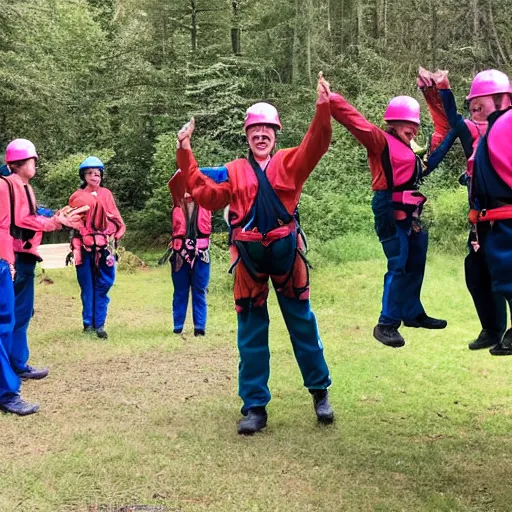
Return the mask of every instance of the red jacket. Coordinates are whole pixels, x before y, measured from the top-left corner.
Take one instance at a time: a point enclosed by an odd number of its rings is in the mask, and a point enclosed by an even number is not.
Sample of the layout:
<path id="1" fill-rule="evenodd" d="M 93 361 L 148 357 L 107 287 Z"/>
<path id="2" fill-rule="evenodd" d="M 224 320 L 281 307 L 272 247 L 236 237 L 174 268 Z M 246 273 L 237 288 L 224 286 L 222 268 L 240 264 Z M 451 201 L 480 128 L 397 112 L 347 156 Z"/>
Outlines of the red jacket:
<path id="1" fill-rule="evenodd" d="M 8 183 L 1 179 L 0 180 L 0 259 L 4 260 L 13 265 L 15 261 L 13 246 L 13 240 L 10 234 L 11 220 L 11 197 Z"/>
<path id="2" fill-rule="evenodd" d="M 181 250 L 189 229 L 187 218 L 186 207 L 187 207 L 184 196 L 187 191 L 184 174 L 179 168 L 168 183 L 168 187 L 170 191 L 173 202 L 172 215 L 172 245 L 174 250 Z M 209 238 L 212 228 L 211 219 L 212 215 L 210 211 L 200 206 L 197 206 L 197 212 L 196 225 L 192 227 L 194 232 L 197 236 L 197 248 L 203 250 L 209 248 Z"/>
<path id="3" fill-rule="evenodd" d="M 110 190 L 104 187 L 94 188 L 87 186 L 83 189 L 79 189 L 70 197 L 69 204 L 74 207 L 86 205 L 93 206 L 89 211 L 87 215 L 84 227 L 81 231 L 82 236 L 91 234 L 100 231 L 107 235 L 113 235 L 117 241 L 125 234 L 126 227 L 117 206 L 114 198 Z M 96 199 L 91 204 L 90 197 L 91 195 Z"/>
<path id="4" fill-rule="evenodd" d="M 25 184 L 17 174 L 13 173 L 5 178 L 12 184 L 14 199 L 15 225 L 20 228 L 35 231 L 34 237 L 25 242 L 21 240 L 14 238 L 13 243 L 14 252 L 31 254 L 41 261 L 41 258 L 38 252 L 38 248 L 42 240 L 42 232 L 49 232 L 61 229 L 63 225 L 54 217 L 50 218 L 36 214 L 37 205 L 34 192 L 30 184 Z"/>

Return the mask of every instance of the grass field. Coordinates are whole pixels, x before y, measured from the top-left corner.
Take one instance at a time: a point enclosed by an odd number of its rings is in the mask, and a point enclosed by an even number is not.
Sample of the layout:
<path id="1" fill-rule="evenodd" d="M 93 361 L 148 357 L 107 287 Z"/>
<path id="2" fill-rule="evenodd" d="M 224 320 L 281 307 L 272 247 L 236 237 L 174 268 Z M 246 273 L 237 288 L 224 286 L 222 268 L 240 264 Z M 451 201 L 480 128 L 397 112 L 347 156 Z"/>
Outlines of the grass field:
<path id="1" fill-rule="evenodd" d="M 319 264 L 312 273 L 312 298 L 333 380 L 331 399 L 337 419 L 333 427 L 317 426 L 310 397 L 304 388 L 274 296 L 270 298 L 272 366 L 269 424 L 265 432 L 250 438 L 235 435 L 240 405 L 237 393 L 236 321 L 225 262 L 214 265 L 209 300 L 209 318 L 207 338 L 193 338 L 189 322 L 182 336 L 172 335 L 171 308 L 172 287 L 168 267 L 118 274 L 107 323 L 109 338 L 106 342 L 81 333 L 79 290 L 72 269 L 48 271 L 55 284 L 38 284 L 35 313 L 30 332 L 33 365 L 48 365 L 52 372 L 47 380 L 23 384 L 23 397 L 40 402 L 41 413 L 25 418 L 0 415 L 1 474 L 0 481 L 0 510 L 5 511 L 367 511 L 512 511 L 512 404 L 510 359 L 491 357 L 487 351 L 469 352 L 466 344 L 480 330 L 463 280 L 461 256 L 430 255 L 424 287 L 424 304 L 429 314 L 448 319 L 448 329 L 439 332 L 402 328 L 407 344 L 402 350 L 383 347 L 370 336 L 379 311 L 384 261 L 376 245 L 366 249 L 364 261 L 342 262 L 335 266 Z"/>

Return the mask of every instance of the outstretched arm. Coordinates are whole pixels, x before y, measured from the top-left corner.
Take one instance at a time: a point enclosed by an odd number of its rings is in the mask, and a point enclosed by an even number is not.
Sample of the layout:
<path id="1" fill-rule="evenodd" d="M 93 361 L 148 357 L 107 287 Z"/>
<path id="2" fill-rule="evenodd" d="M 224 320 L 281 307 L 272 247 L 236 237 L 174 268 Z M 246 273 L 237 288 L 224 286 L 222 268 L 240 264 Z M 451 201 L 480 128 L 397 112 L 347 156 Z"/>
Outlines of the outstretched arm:
<path id="1" fill-rule="evenodd" d="M 455 98 L 451 89 L 447 88 L 439 89 L 444 109 L 446 112 L 450 126 L 456 130 L 462 144 L 465 155 L 467 160 L 472 155 L 473 149 L 473 139 L 470 131 L 463 116 L 458 112 Z"/>
<path id="2" fill-rule="evenodd" d="M 435 149 L 447 135 L 451 128 L 440 94 L 439 88 L 449 88 L 448 71 L 443 71 L 439 70 L 434 74 L 420 66 L 417 79 L 417 84 L 423 95 L 426 101 L 429 112 L 434 125 L 434 132 L 431 138 L 431 142 L 430 151 L 434 151 Z"/>
<path id="3" fill-rule="evenodd" d="M 334 119 L 347 128 L 357 141 L 365 147 L 369 153 L 381 154 L 386 145 L 386 140 L 383 131 L 378 127 L 369 121 L 341 95 L 336 93 L 331 93 L 330 97 L 331 113 Z"/>
<path id="4" fill-rule="evenodd" d="M 426 176 L 436 169 L 445 157 L 453 145 L 456 140 L 458 136 L 456 129 L 452 128 L 441 142 L 436 148 L 428 157 L 426 163 L 427 169 L 423 172 L 423 176 Z"/>

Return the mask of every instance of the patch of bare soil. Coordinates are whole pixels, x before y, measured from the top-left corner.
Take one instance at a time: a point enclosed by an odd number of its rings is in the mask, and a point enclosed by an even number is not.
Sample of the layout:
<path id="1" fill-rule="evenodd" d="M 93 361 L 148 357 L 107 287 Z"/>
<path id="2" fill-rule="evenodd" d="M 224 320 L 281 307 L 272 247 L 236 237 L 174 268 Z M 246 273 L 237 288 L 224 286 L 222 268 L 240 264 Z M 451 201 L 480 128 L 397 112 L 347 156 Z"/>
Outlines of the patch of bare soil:
<path id="1" fill-rule="evenodd" d="M 207 347 L 194 345 L 175 352 L 156 350 L 144 353 L 97 359 L 92 355 L 86 359 L 59 366 L 52 366 L 50 376 L 44 381 L 23 383 L 22 393 L 24 397 L 38 400 L 41 405 L 40 412 L 32 416 L 21 418 L 10 415 L 0 415 L 0 443 L 4 460 L 20 460 L 20 456 L 27 455 L 34 456 L 65 451 L 71 438 L 76 435 L 89 434 L 96 429 L 113 431 L 119 433 L 132 431 L 138 425 L 147 424 L 149 416 L 167 411 L 175 417 L 179 415 L 182 408 L 211 396 L 236 395 L 236 349 L 231 347 Z"/>

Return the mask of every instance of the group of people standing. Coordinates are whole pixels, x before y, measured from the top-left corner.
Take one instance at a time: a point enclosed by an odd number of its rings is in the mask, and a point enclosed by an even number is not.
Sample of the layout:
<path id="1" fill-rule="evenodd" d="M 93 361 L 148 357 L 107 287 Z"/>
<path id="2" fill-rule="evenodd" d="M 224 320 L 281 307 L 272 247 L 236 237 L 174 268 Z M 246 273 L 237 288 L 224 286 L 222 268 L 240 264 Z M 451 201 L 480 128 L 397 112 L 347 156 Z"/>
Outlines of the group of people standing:
<path id="1" fill-rule="evenodd" d="M 411 146 L 420 128 L 420 105 L 413 97 L 405 96 L 392 97 L 384 113 L 384 129 L 372 124 L 341 95 L 330 91 L 330 86 L 320 73 L 317 88 L 316 113 L 299 147 L 275 151 L 277 133 L 282 127 L 277 110 L 269 103 L 256 103 L 247 110 L 244 127 L 249 149 L 247 157 L 230 162 L 219 168 L 199 168 L 190 145 L 195 122 L 193 118 L 178 132 L 177 162 L 179 169 L 169 184 L 173 198 L 173 233 L 171 262 L 174 282 L 175 332 L 181 332 L 185 315 L 179 295 L 192 286 L 194 313 L 194 330 L 205 332 L 207 278 L 200 286 L 194 261 L 210 261 L 200 255 L 208 248 L 207 239 L 211 229 L 209 212 L 228 207 L 229 239 L 238 327 L 237 340 L 239 352 L 239 394 L 243 403 L 237 432 L 248 435 L 259 431 L 267 425 L 266 407 L 271 398 L 268 385 L 270 353 L 269 349 L 268 280 L 272 281 L 304 382 L 312 397 L 318 422 L 332 424 L 334 417 L 327 390 L 331 382 L 315 317 L 309 303 L 309 273 L 297 213 L 297 208 L 304 183 L 329 147 L 331 136 L 331 117 L 348 129 L 367 151 L 374 195 L 372 202 L 376 232 L 387 260 L 381 313 L 373 332 L 374 337 L 386 346 L 402 347 L 406 342 L 398 330 L 401 324 L 417 328 L 444 329 L 448 322 L 427 315 L 421 301 L 421 291 L 426 261 L 428 235 L 421 225 L 421 211 L 427 199 L 419 190 L 423 178 L 438 166 L 457 138 L 461 140 L 469 164 L 460 181 L 468 186 L 471 228 L 465 265 L 466 281 L 483 328 L 469 349 L 491 348 L 492 355 L 512 355 L 512 329 L 507 330 L 506 302 L 512 301 L 512 155 L 508 139 L 512 127 L 511 88 L 508 76 L 497 70 L 482 71 L 474 77 L 467 99 L 471 118 L 465 119 L 457 112 L 446 71 L 429 72 L 420 67 L 417 83 L 425 98 L 435 128 L 426 157 L 420 159 Z M 178 275 L 187 261 L 187 280 L 181 289 Z"/>
<path id="2" fill-rule="evenodd" d="M 83 185 L 69 198 L 69 204 L 56 212 L 46 209 L 39 208 L 30 181 L 36 176 L 38 156 L 34 144 L 26 139 L 15 139 L 7 145 L 0 183 L 0 410 L 23 416 L 38 412 L 38 404 L 26 402 L 20 395 L 21 381 L 26 380 L 39 380 L 45 378 L 49 373 L 47 368 L 36 368 L 28 364 L 29 352 L 27 332 L 34 310 L 34 280 L 36 263 L 41 260 L 38 250 L 44 232 L 60 230 L 64 226 L 72 229 L 72 247 L 83 306 L 83 323 L 85 332 L 93 332 L 100 338 L 107 338 L 104 327 L 109 299 L 107 294 L 114 281 L 115 271 L 115 243 L 124 233 L 125 227 L 110 191 L 101 186 L 104 164 L 97 157 L 88 157 L 79 167 L 79 175 Z"/>
<path id="3" fill-rule="evenodd" d="M 384 129 L 372 124 L 341 95 L 331 92 L 328 82 L 319 74 L 315 115 L 299 146 L 275 151 L 277 134 L 282 127 L 277 109 L 268 103 L 257 103 L 248 108 L 243 125 L 249 147 L 248 155 L 217 168 L 198 167 L 190 144 L 195 125 L 193 118 L 178 133 L 176 158 L 179 169 L 168 183 L 173 202 L 170 259 L 174 288 L 173 307 L 174 333 L 182 333 L 191 289 L 195 336 L 205 335 L 207 314 L 206 292 L 210 274 L 209 238 L 211 233 L 211 212 L 226 208 L 238 328 L 239 370 L 239 394 L 243 403 L 237 432 L 247 435 L 260 431 L 268 424 L 266 407 L 271 397 L 268 385 L 270 370 L 268 295 L 271 280 L 306 388 L 310 392 L 318 422 L 328 424 L 335 420 L 327 391 L 331 382 L 316 319 L 309 302 L 309 266 L 305 254 L 305 239 L 299 224 L 297 208 L 304 183 L 329 148 L 332 133 L 331 117 L 343 125 L 366 148 L 372 181 L 375 229 L 387 260 L 381 313 L 372 335 L 382 344 L 395 348 L 405 345 L 399 326 L 443 330 L 448 322 L 427 315 L 420 299 L 429 237 L 421 224 L 421 211 L 427 199 L 419 190 L 423 178 L 436 168 L 457 138 L 461 140 L 468 164 L 460 181 L 468 186 L 471 228 L 465 267 L 467 285 L 483 328 L 469 349 L 491 348 L 492 355 L 512 355 L 512 329 L 507 330 L 506 304 L 512 301 L 512 156 L 509 140 L 512 127 L 511 88 L 508 76 L 497 70 L 484 70 L 474 77 L 468 96 L 469 120 L 458 114 L 446 71 L 431 72 L 420 68 L 417 83 L 425 98 L 434 126 L 427 158 L 420 158 L 411 146 L 420 128 L 420 105 L 412 96 L 392 97 L 384 113 Z M 111 192 L 102 185 L 104 166 L 99 157 L 89 156 L 79 165 L 80 188 L 70 196 L 68 204 L 57 212 L 39 211 L 30 181 L 35 175 L 38 156 L 32 142 L 18 138 L 8 145 L 0 190 L 0 409 L 23 416 L 37 411 L 39 405 L 27 403 L 19 396 L 21 379 L 44 379 L 49 370 L 30 367 L 27 332 L 34 306 L 34 267 L 40 259 L 37 249 L 43 232 L 72 227 L 71 247 L 82 298 L 84 332 L 107 338 L 104 327 L 109 303 L 108 293 L 115 279 L 116 246 L 126 229 Z"/>

